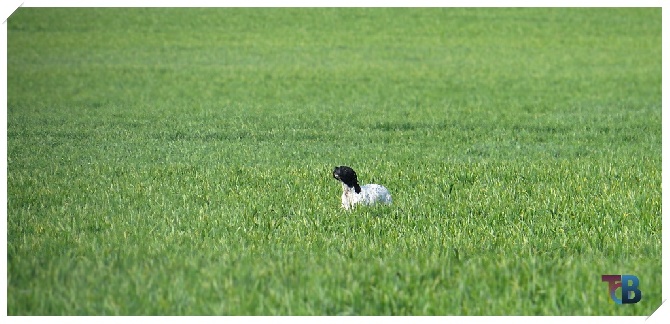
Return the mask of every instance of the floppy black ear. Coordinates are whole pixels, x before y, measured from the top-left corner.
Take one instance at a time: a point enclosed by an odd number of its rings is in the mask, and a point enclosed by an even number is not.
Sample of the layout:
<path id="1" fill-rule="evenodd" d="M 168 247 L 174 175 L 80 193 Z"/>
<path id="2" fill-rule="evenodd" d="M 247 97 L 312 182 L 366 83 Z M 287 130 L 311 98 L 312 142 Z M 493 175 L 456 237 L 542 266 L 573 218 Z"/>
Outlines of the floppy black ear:
<path id="1" fill-rule="evenodd" d="M 347 185 L 347 186 L 355 188 L 356 192 L 360 194 L 360 187 L 358 183 L 357 176 L 355 172 L 352 168 L 346 166 L 342 166 L 338 168 L 338 173 L 341 181 Z"/>

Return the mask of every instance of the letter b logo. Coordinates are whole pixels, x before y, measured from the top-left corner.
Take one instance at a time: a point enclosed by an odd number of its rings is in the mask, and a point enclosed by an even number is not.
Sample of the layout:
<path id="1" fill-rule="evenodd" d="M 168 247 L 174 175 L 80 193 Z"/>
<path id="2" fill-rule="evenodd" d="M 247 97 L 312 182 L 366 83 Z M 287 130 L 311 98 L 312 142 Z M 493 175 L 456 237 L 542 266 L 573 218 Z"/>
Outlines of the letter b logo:
<path id="1" fill-rule="evenodd" d="M 641 300 L 642 294 L 638 288 L 639 284 L 639 280 L 636 276 L 632 275 L 622 275 L 621 277 L 622 299 L 622 303 L 625 304 L 637 303 Z M 633 296 L 631 299 L 631 293 Z"/>
<path id="2" fill-rule="evenodd" d="M 633 275 L 602 275 L 601 281 L 608 282 L 608 289 L 611 299 L 617 304 L 630 304 L 637 303 L 641 300 L 642 296 L 640 289 L 638 289 L 639 283 L 639 279 Z M 622 299 L 617 298 L 615 292 L 620 286 Z"/>

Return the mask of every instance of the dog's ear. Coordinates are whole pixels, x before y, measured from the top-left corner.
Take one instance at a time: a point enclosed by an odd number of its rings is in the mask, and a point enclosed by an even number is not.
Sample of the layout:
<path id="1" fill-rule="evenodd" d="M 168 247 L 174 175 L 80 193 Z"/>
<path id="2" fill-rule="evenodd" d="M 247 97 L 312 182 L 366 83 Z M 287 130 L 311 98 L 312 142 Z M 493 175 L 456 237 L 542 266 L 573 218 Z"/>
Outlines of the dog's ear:
<path id="1" fill-rule="evenodd" d="M 339 179 L 348 186 L 354 188 L 358 187 L 358 183 L 356 174 L 354 170 L 349 167 L 343 166 L 338 170 L 339 175 Z M 357 192 L 358 193 L 360 192 L 360 188 Z"/>

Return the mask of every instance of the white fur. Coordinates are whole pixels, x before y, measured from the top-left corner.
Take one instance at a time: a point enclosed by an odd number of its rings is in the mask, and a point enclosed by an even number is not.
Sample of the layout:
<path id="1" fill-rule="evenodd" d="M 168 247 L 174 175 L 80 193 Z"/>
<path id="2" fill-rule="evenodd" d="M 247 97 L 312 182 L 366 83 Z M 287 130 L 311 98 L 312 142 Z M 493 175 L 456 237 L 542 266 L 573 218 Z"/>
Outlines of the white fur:
<path id="1" fill-rule="evenodd" d="M 344 183 L 342 183 L 343 190 L 342 199 L 342 207 L 346 210 L 353 208 L 356 204 L 371 205 L 378 203 L 391 204 L 392 200 L 390 192 L 383 186 L 376 184 L 369 184 L 361 186 L 361 193 L 356 193 L 354 188 L 348 186 Z"/>

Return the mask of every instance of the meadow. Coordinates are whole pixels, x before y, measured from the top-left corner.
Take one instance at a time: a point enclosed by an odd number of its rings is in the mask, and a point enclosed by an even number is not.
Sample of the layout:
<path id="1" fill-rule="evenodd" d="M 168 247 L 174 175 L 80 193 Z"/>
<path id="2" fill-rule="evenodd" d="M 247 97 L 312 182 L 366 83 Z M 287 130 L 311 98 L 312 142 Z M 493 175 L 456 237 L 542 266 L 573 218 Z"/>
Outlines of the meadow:
<path id="1" fill-rule="evenodd" d="M 661 303 L 661 8 L 581 9 L 430 8 L 426 9 L 192 8 L 20 8 L 8 19 L 7 178 L 7 313 L 16 315 L 650 315 Z M 394 204 L 346 211 L 340 208 L 341 185 L 330 174 L 337 164 L 355 168 L 362 183 L 381 183 L 391 190 Z M 602 274 L 632 274 L 640 277 L 641 302 L 618 306 L 610 300 Z"/>

